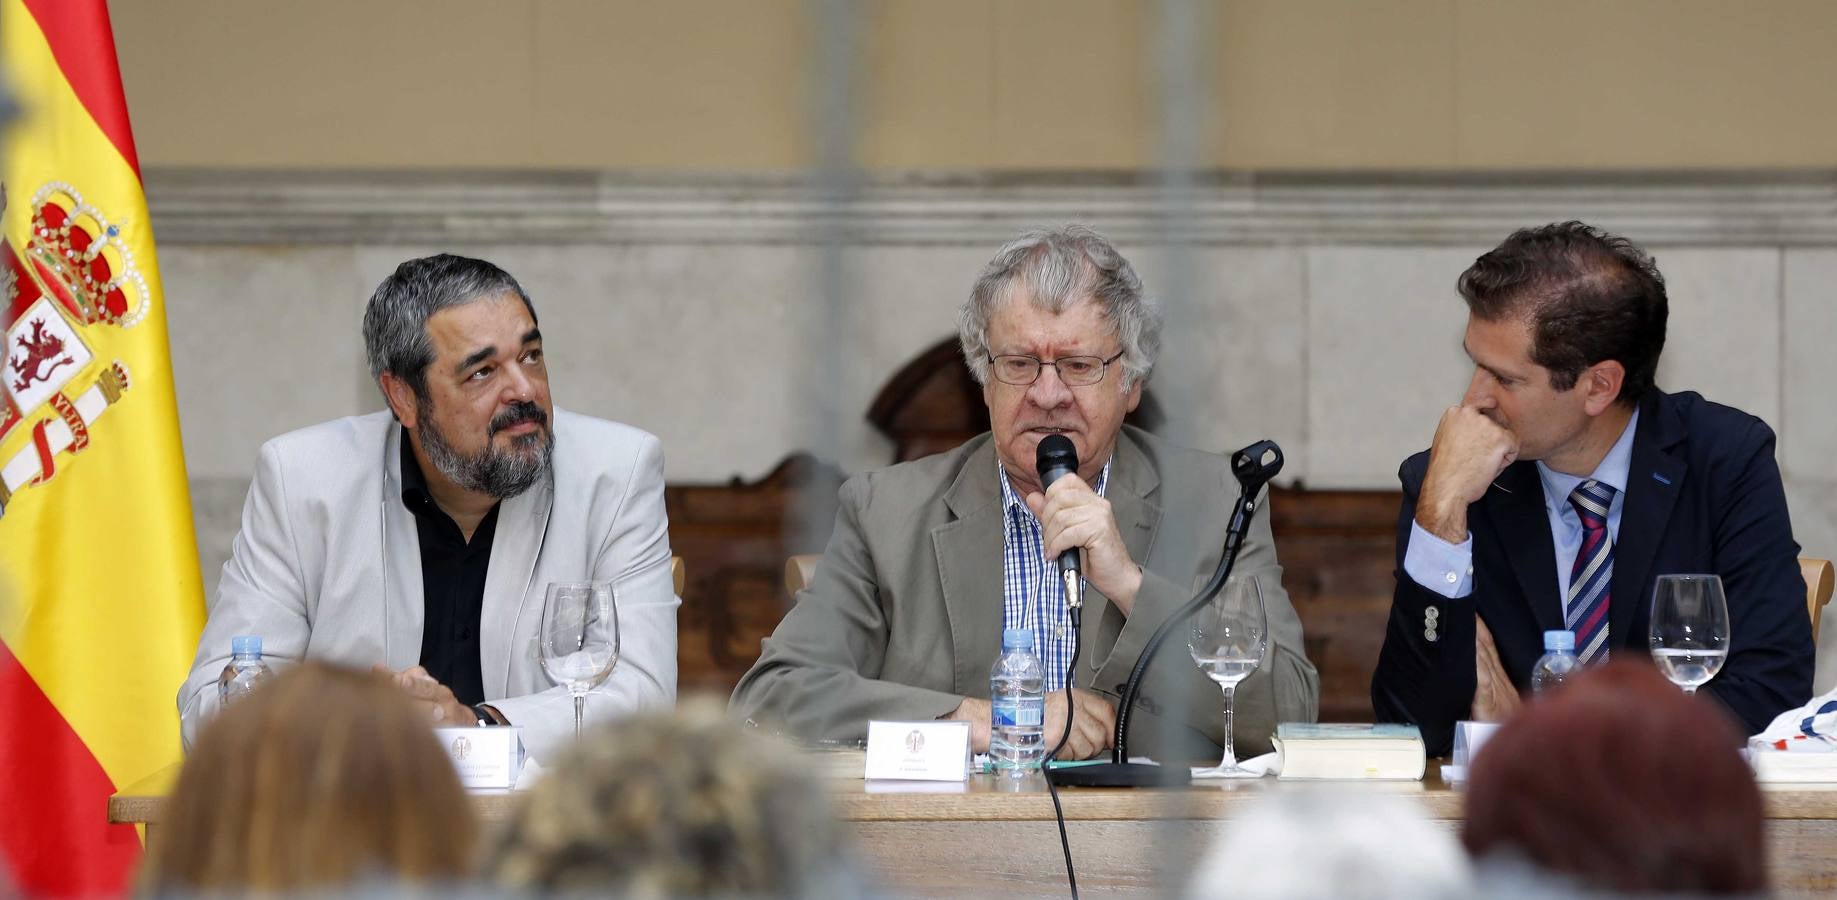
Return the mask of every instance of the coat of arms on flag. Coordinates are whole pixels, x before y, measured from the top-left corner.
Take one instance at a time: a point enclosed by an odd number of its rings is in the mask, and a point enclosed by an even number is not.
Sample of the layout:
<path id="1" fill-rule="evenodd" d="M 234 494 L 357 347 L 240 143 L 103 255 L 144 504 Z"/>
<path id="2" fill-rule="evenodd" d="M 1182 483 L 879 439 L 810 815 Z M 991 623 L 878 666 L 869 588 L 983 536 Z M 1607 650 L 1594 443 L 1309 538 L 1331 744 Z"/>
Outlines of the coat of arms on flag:
<path id="1" fill-rule="evenodd" d="M 0 517 L 19 490 L 54 478 L 62 457 L 79 453 L 89 446 L 90 426 L 123 396 L 129 385 L 128 368 L 118 359 L 98 364 L 82 334 L 90 328 L 131 327 L 145 314 L 147 287 L 121 237 L 121 226 L 84 202 L 74 186 L 54 182 L 39 189 L 32 198 L 31 233 L 23 252 L 9 240 L 0 245 L 0 285 L 6 316 L 4 368 L 0 368 L 0 393 L 6 400 L 0 412 L 0 441 L 16 427 L 29 428 L 30 442 L 8 459 L 0 459 Z"/>

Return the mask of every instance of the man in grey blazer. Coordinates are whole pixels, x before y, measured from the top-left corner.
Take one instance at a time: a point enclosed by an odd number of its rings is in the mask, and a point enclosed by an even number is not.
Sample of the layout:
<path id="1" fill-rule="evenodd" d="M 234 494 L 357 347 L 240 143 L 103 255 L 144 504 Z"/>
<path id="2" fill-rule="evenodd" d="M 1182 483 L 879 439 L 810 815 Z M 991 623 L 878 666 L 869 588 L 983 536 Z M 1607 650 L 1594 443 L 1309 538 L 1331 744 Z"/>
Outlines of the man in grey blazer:
<path id="1" fill-rule="evenodd" d="M 1103 237 L 1079 225 L 1026 235 L 1002 248 L 983 272 L 960 316 L 961 345 L 991 413 L 991 431 L 950 452 L 851 478 L 842 488 L 836 528 L 818 569 L 733 695 L 732 706 L 756 722 L 812 739 L 860 738 L 868 721 L 946 718 L 970 721 L 975 750 L 988 749 L 990 673 L 1005 628 L 1032 629 L 1048 675 L 1047 741 L 1056 743 L 1068 715 L 1062 691 L 1072 644 L 1063 589 L 1051 569 L 1062 550 L 1080 548 L 1087 587 L 1082 648 L 1075 663 L 1072 733 L 1062 757 L 1092 757 L 1110 746 L 1117 698 L 1149 635 L 1211 575 L 1219 561 L 1236 485 L 1225 457 L 1176 447 L 1121 422 L 1139 400 L 1160 345 L 1160 315 L 1128 262 Z M 1282 586 L 1265 504 L 1257 510 L 1233 577 L 1258 579 L 1265 600 L 1271 643 L 1262 665 L 1237 691 L 1235 734 L 1240 755 L 1265 751 L 1278 721 L 1312 721 L 1317 715 L 1318 677 L 1303 653 L 1301 626 Z M 1155 663 L 1132 721 L 1131 750 L 1161 758 L 1218 760 L 1224 733 L 1220 690 L 1197 670 L 1178 641 Z M 1035 469 L 1037 443 L 1053 432 L 1068 436 L 1078 451 L 1079 471 L 1041 491 Z"/>
<path id="2" fill-rule="evenodd" d="M 323 423 L 273 439 L 263 446 L 235 541 L 191 671 L 177 698 L 187 747 L 219 705 L 217 681 L 235 634 L 258 635 L 266 659 L 281 665 L 307 657 L 386 670 L 437 725 L 518 725 L 533 756 L 547 758 L 573 736 L 574 708 L 569 694 L 546 678 L 537 659 L 541 612 L 550 581 L 611 581 L 615 585 L 622 653 L 612 676 L 586 698 L 585 718 L 595 721 L 674 702 L 676 622 L 659 440 L 632 427 L 552 409 L 540 330 L 529 297 L 511 275 L 485 261 L 443 255 L 407 261 L 378 286 L 363 321 L 369 363 L 390 410 Z"/>

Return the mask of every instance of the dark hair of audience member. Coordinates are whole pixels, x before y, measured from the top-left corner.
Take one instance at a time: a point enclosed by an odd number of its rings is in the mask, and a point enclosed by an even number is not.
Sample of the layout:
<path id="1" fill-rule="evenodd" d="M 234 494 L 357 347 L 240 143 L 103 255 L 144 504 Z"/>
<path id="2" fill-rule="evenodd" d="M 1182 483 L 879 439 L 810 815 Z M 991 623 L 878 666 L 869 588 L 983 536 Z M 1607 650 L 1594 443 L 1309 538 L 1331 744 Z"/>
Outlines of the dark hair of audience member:
<path id="1" fill-rule="evenodd" d="M 1481 256 L 1458 278 L 1457 289 L 1475 317 L 1488 322 L 1516 318 L 1532 325 L 1532 361 L 1548 370 L 1554 390 L 1570 390 L 1587 367 L 1606 360 L 1619 361 L 1626 370 L 1619 402 L 1631 408 L 1654 386 L 1657 366 L 1666 339 L 1668 301 L 1664 279 L 1651 256 L 1627 239 L 1575 220 L 1516 231 L 1496 248 Z"/>
<path id="2" fill-rule="evenodd" d="M 675 711 L 639 714 L 589 734 L 547 768 L 485 855 L 484 876 L 505 890 L 541 895 L 603 894 L 634 897 L 711 896 L 832 896 L 858 893 L 859 875 L 819 778 L 810 771 L 811 763 L 777 742 L 729 720 L 721 703 L 697 700 Z"/>
<path id="3" fill-rule="evenodd" d="M 477 828 L 467 797 L 425 714 L 382 676 L 308 661 L 285 671 L 273 682 L 228 708 L 204 730 L 189 756 L 157 829 L 141 883 L 155 893 L 272 891 L 299 892 L 377 882 L 458 880 L 469 873 Z"/>
<path id="4" fill-rule="evenodd" d="M 1763 806 L 1753 775 L 1739 753 L 1742 735 L 1710 695 L 1687 696 L 1644 661 L 1613 661 L 1528 704 L 1489 739 L 1473 762 L 1463 839 L 1472 856 L 1517 857 L 1545 871 L 1567 876 L 1590 888 L 1625 893 L 1753 894 L 1766 891 Z"/>

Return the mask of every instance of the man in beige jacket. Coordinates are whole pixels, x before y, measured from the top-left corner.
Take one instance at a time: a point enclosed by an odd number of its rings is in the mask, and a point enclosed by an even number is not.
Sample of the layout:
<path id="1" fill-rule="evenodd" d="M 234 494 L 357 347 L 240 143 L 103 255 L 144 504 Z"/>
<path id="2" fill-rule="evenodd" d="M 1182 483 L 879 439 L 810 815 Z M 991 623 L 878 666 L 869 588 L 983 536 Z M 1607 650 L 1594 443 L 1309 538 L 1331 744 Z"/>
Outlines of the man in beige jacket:
<path id="1" fill-rule="evenodd" d="M 1160 315 L 1129 263 L 1101 235 L 1079 226 L 1028 234 L 1004 246 L 982 273 L 959 319 L 963 351 L 991 412 L 991 431 L 949 452 L 855 477 L 843 486 L 835 532 L 814 577 L 736 689 L 731 704 L 755 722 L 808 739 L 860 738 L 869 720 L 963 719 L 971 723 L 975 750 L 988 749 L 990 673 L 1005 628 L 1031 629 L 1047 673 L 1046 739 L 1055 744 L 1068 716 L 1063 688 L 1074 638 L 1053 561 L 1064 549 L 1080 548 L 1087 587 L 1082 646 L 1073 673 L 1072 732 L 1062 758 L 1089 758 L 1110 747 L 1118 696 L 1149 635 L 1211 576 L 1221 557 L 1227 520 L 1238 490 L 1225 457 L 1176 447 L 1121 422 L 1137 406 L 1160 345 Z M 1278 721 L 1313 721 L 1318 707 L 1318 677 L 1303 653 L 1301 625 L 1283 590 L 1264 503 L 1257 510 L 1233 577 L 1258 579 L 1266 606 L 1271 643 L 1261 666 L 1236 692 L 1236 742 L 1240 756 L 1264 752 Z M 1222 696 L 1175 639 L 1152 668 L 1131 725 L 1131 753 L 1216 762 L 1223 739 Z M 1036 446 L 1047 434 L 1064 434 L 1078 450 L 1079 470 L 1042 491 L 1035 469 Z"/>

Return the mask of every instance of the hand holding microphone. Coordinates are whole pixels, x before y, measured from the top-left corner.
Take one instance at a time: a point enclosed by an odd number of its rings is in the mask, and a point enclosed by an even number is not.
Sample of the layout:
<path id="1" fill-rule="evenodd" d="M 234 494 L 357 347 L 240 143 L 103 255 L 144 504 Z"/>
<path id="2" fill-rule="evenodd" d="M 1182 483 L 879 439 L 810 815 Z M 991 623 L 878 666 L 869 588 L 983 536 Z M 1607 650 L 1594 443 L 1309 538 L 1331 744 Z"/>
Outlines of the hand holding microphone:
<path id="1" fill-rule="evenodd" d="M 1083 594 L 1079 543 L 1065 543 L 1070 525 L 1099 518 L 1113 537 L 1117 531 L 1107 503 L 1077 476 L 1077 449 L 1067 437 L 1049 434 L 1036 449 L 1036 471 L 1046 492 L 1030 494 L 1026 501 L 1041 521 L 1046 556 L 1057 556 L 1057 570 L 1065 589 L 1068 611 L 1074 630 L 1080 626 Z M 1114 728 L 1115 707 L 1108 698 L 1073 686 L 1074 676 L 1068 671 L 1064 691 L 1048 696 L 1045 711 L 1045 734 L 1061 736 L 1051 755 L 1058 759 L 1090 759 L 1108 749 Z M 1098 588 L 1115 602 L 1116 596 L 1100 584 Z M 1130 589 L 1126 600 L 1132 604 L 1135 590 Z M 1110 545 L 1122 548 L 1119 536 Z M 1124 548 L 1123 559 L 1134 570 Z"/>
<path id="2" fill-rule="evenodd" d="M 1084 580 L 1101 592 L 1126 615 L 1131 611 L 1142 577 L 1121 536 L 1110 504 L 1076 474 L 1078 463 L 1073 442 L 1061 435 L 1048 435 L 1036 450 L 1037 470 L 1045 493 L 1030 493 L 1024 500 L 1041 523 L 1045 554 L 1060 560 L 1061 571 L 1081 572 Z"/>

